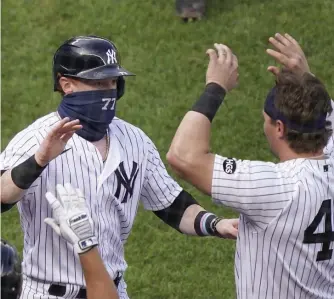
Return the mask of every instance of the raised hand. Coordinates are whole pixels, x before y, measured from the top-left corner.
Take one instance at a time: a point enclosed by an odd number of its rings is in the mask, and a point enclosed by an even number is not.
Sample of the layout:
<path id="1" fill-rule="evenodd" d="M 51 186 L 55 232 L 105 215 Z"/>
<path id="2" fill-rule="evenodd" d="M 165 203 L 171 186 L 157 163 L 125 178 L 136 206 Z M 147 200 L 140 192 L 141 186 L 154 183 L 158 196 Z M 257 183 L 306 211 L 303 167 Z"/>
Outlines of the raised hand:
<path id="1" fill-rule="evenodd" d="M 37 163 L 41 166 L 45 166 L 52 160 L 62 153 L 68 141 L 73 135 L 77 131 L 83 127 L 79 124 L 79 120 L 72 120 L 71 122 L 69 118 L 64 118 L 57 123 L 51 130 L 46 137 L 35 154 L 35 158 Z"/>
<path id="2" fill-rule="evenodd" d="M 276 33 L 274 37 L 269 37 L 269 42 L 274 46 L 275 50 L 271 49 L 267 49 L 266 52 L 285 68 L 293 72 L 301 75 L 306 72 L 310 73 L 310 69 L 305 55 L 302 49 L 296 40 L 288 34 L 283 35 Z M 266 69 L 276 76 L 279 74 L 280 70 L 278 67 L 270 66 Z"/>
<path id="3" fill-rule="evenodd" d="M 238 81 L 238 62 L 237 58 L 228 47 L 222 44 L 218 44 L 214 44 L 217 51 L 212 49 L 208 49 L 206 53 L 208 54 L 210 59 L 206 75 L 206 84 L 212 83 L 216 83 L 225 89 L 226 93 L 232 89 L 237 85 Z"/>

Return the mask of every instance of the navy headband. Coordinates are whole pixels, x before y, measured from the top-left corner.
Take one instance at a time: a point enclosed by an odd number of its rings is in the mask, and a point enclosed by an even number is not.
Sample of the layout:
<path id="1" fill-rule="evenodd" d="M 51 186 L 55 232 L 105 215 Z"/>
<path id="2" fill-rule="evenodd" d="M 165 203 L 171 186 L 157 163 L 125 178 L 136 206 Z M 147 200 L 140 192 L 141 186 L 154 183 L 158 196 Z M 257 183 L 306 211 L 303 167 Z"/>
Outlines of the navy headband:
<path id="1" fill-rule="evenodd" d="M 326 128 L 326 115 L 321 115 L 316 119 L 310 122 L 302 123 L 288 119 L 283 113 L 276 108 L 275 103 L 276 87 L 273 87 L 268 94 L 264 106 L 264 112 L 274 120 L 279 120 L 283 122 L 289 129 L 302 133 L 312 133 L 320 130 Z"/>

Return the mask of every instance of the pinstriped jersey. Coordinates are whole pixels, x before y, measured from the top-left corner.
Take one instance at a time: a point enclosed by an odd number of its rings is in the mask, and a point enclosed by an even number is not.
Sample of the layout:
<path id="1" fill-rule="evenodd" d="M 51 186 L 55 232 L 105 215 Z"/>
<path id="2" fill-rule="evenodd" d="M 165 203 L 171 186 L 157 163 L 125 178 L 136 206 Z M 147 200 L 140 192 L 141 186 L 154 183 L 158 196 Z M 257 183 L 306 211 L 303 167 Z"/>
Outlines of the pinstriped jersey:
<path id="1" fill-rule="evenodd" d="M 310 159 L 296 159 L 277 164 L 267 162 L 240 160 L 226 158 L 216 155 L 215 160 L 212 187 L 212 197 L 214 202 L 233 208 L 240 213 L 239 231 L 235 259 L 235 274 L 237 294 L 238 299 L 301 298 L 334 298 L 334 256 L 333 252 L 334 242 L 334 154 L 333 135 L 324 151 L 327 155 L 323 160 Z"/>
<path id="2" fill-rule="evenodd" d="M 235 257 L 235 274 L 237 295 L 238 299 L 281 299 L 334 298 L 334 255 L 333 251 L 334 243 L 334 134 L 323 151 L 327 157 L 321 160 L 309 159 L 298 159 L 276 164 L 268 162 L 240 160 L 226 158 L 216 155 L 215 160 L 212 187 L 212 198 L 215 203 L 222 204 L 240 212 L 239 232 Z M 334 113 L 328 118 L 334 125 Z"/>
<path id="3" fill-rule="evenodd" d="M 160 210 L 168 207 L 181 192 L 181 188 L 168 174 L 156 148 L 153 143 L 141 130 L 118 118 L 114 118 L 109 128 L 110 140 L 110 149 L 107 161 L 103 163 L 101 155 L 95 146 L 76 134 L 68 142 L 63 153 L 52 161 L 48 165 L 41 175 L 25 193 L 23 199 L 17 204 L 24 234 L 24 248 L 23 271 L 27 276 L 56 283 L 67 283 L 85 286 L 85 282 L 78 257 L 74 252 L 73 247 L 60 237 L 48 226 L 43 222 L 45 218 L 52 216 L 51 208 L 45 198 L 45 193 L 49 191 L 55 193 L 57 184 L 63 184 L 69 181 L 74 187 L 83 190 L 89 211 L 95 223 L 95 232 L 99 242 L 99 250 L 106 267 L 111 277 L 115 278 L 118 272 L 123 273 L 127 267 L 124 257 L 124 246 L 133 225 L 139 202 L 148 210 Z M 57 113 L 52 113 L 39 119 L 15 136 L 1 155 L 0 168 L 4 170 L 12 168 L 21 163 L 34 154 L 45 137 L 54 124 L 59 120 Z"/>
<path id="4" fill-rule="evenodd" d="M 232 208 L 241 213 L 235 258 L 235 275 L 238 299 L 245 299 L 259 298 L 263 299 L 310 298 L 334 298 L 334 256 L 333 252 L 334 238 L 334 157 L 322 160 L 298 159 L 277 164 L 255 161 L 228 159 L 217 155 L 215 161 L 212 188 L 212 197 L 215 202 Z"/>

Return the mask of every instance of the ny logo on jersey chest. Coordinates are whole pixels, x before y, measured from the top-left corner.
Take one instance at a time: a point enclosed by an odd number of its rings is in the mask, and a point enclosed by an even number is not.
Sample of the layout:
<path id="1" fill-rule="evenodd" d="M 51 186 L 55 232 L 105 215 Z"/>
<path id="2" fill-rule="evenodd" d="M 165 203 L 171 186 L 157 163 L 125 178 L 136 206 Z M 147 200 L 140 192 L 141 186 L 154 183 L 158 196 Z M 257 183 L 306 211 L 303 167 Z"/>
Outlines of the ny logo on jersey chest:
<path id="1" fill-rule="evenodd" d="M 121 202 L 122 203 L 126 203 L 133 195 L 133 193 L 135 181 L 139 171 L 138 165 L 137 163 L 133 161 L 132 165 L 132 169 L 129 177 L 125 170 L 123 161 L 120 163 L 119 167 L 115 172 L 117 180 L 117 187 L 116 191 L 114 195 L 117 198 L 119 198 L 122 187 L 125 189 L 125 194 Z"/>

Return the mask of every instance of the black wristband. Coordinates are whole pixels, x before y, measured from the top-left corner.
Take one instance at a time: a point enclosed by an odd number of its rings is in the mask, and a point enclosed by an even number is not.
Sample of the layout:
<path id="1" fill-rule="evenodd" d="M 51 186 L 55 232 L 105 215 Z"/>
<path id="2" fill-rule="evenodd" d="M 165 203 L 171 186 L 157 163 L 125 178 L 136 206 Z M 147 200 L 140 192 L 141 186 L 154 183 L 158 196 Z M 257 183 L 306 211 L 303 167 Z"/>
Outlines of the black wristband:
<path id="1" fill-rule="evenodd" d="M 198 112 L 204 115 L 212 122 L 213 119 L 215 115 L 223 101 L 226 94 L 226 93 L 225 89 L 220 86 L 219 84 L 214 83 L 210 83 L 206 86 L 205 90 L 198 100 L 193 106 L 191 110 L 197 112 Z"/>
<path id="2" fill-rule="evenodd" d="M 216 219 L 218 219 L 219 218 L 215 215 L 211 213 L 204 211 L 200 211 L 202 212 L 199 212 L 195 219 L 194 223 L 194 227 L 195 231 L 198 236 L 214 236 L 216 235 L 216 231 L 214 230 L 212 225 Z"/>
<path id="3" fill-rule="evenodd" d="M 47 166 L 42 167 L 37 163 L 35 159 L 35 155 L 33 155 L 25 161 L 12 169 L 11 174 L 11 176 L 12 180 L 17 187 L 24 190 L 29 188 L 32 184 L 40 175 Z"/>

